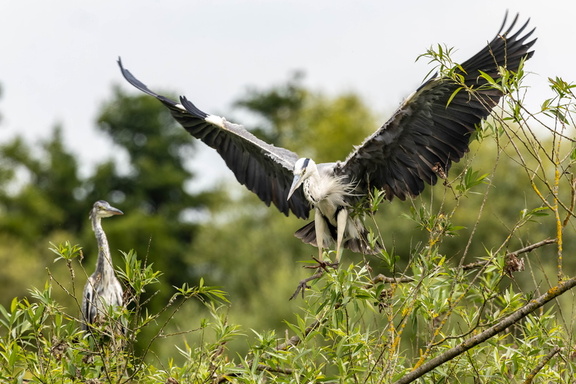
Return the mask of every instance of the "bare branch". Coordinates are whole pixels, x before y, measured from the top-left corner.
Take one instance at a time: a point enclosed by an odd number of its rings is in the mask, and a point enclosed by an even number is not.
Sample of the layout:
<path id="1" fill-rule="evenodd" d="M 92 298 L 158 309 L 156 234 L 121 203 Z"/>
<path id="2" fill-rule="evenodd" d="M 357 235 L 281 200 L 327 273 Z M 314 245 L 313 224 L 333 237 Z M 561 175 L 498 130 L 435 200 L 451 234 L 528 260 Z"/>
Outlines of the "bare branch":
<path id="1" fill-rule="evenodd" d="M 542 246 L 554 243 L 558 242 L 557 241 L 557 239 L 546 239 L 539 242 L 532 244 L 513 252 L 512 252 L 507 255 L 516 255 L 516 256 L 520 254 L 529 252 L 533 250 Z"/>
<path id="2" fill-rule="evenodd" d="M 505 257 L 517 256 L 521 254 L 529 252 L 539 247 L 557 242 L 557 239 L 546 239 L 527 246 L 518 250 L 508 253 Z M 489 261 L 484 260 L 464 265 L 462 267 L 463 270 L 468 270 L 482 267 L 489 263 Z"/>

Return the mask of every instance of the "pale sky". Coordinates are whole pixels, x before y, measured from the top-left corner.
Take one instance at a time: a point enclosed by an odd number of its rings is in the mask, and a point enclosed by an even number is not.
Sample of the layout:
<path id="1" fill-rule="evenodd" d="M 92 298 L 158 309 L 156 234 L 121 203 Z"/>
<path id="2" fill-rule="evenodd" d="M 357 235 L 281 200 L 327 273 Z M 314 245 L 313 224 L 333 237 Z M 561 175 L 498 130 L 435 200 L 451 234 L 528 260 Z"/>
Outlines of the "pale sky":
<path id="1" fill-rule="evenodd" d="M 0 2 L 0 84 L 2 91 L 0 102 L 0 144 L 20 133 L 33 141 L 47 137 L 55 123 L 62 124 L 67 145 L 79 154 L 84 168 L 110 157 L 109 142 L 95 130 L 95 116 L 103 101 L 110 99 L 112 84 L 120 84 L 126 91 L 132 88 L 123 80 L 116 64 L 117 57 L 121 56 L 126 67 L 153 89 L 170 91 L 185 95 L 207 113 L 220 114 L 230 111 L 231 102 L 244 94 L 247 87 L 265 87 L 285 81 L 293 70 L 305 71 L 305 86 L 332 94 L 347 91 L 357 92 L 375 112 L 388 115 L 418 86 L 431 68 L 424 59 L 415 63 L 416 57 L 432 45 L 443 44 L 457 48 L 454 60 L 463 61 L 483 47 L 498 31 L 506 10 L 513 14 L 519 11 L 522 21 L 531 18 L 530 26 L 536 27 L 536 53 L 524 68 L 533 73 L 525 84 L 533 88 L 528 93 L 529 106 L 535 107 L 552 94 L 547 89 L 547 77 L 561 76 L 568 82 L 576 81 L 576 36 L 572 20 L 576 12 L 576 2 L 569 0 L 546 2 L 540 0 L 428 1 L 366 1 L 335 0 L 305 1 L 194 0 L 164 1 L 143 0 L 83 2 L 68 0 L 34 1 L 22 0 Z M 218 157 L 203 152 L 191 161 L 196 170 Z M 230 172 L 220 169 L 218 173 L 234 179 Z M 204 181 L 211 178 L 197 170 Z M 211 167 L 204 172 L 217 172 Z"/>

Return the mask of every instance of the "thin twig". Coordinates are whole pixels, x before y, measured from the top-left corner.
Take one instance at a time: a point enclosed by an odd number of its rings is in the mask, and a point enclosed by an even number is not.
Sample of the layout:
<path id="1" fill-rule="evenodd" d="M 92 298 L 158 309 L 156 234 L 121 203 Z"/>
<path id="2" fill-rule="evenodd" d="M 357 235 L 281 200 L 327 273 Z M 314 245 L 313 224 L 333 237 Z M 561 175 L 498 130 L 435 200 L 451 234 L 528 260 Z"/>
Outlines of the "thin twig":
<path id="1" fill-rule="evenodd" d="M 561 351 L 561 347 L 555 347 L 552 351 L 545 356 L 542 360 L 530 373 L 524 381 L 523 384 L 531 384 L 534 378 L 542 369 L 549 361 L 552 357 Z"/>
<path id="2" fill-rule="evenodd" d="M 255 368 L 260 371 L 265 371 L 289 375 L 293 374 L 294 370 L 289 368 L 274 368 L 266 365 L 260 364 Z"/>
<path id="3" fill-rule="evenodd" d="M 515 256 L 532 251 L 533 250 L 542 246 L 558 242 L 556 239 L 546 239 L 541 241 L 527 246 L 518 250 L 508 253 L 505 257 Z M 490 262 L 485 260 L 484 261 L 480 261 L 464 265 L 462 267 L 463 270 L 468 270 L 483 267 Z"/>
<path id="4" fill-rule="evenodd" d="M 541 241 L 527 246 L 511 253 L 507 254 L 507 256 L 514 255 L 518 255 L 524 253 L 529 252 L 539 247 L 549 244 L 556 243 L 558 239 L 546 239 Z"/>
<path id="5" fill-rule="evenodd" d="M 531 301 L 510 315 L 506 317 L 493 326 L 478 334 L 472 337 L 467 339 L 455 347 L 428 361 L 412 371 L 405 375 L 394 384 L 404 384 L 412 382 L 441 365 L 451 360 L 496 335 L 552 300 L 576 286 L 576 277 L 561 282 L 556 286 L 551 288 L 545 293 L 539 297 Z"/>
<path id="6" fill-rule="evenodd" d="M 387 283 L 391 284 L 398 283 L 405 283 L 414 281 L 414 278 L 410 277 L 389 277 L 382 274 L 379 274 L 372 279 L 372 284 L 381 283 Z"/>
<path id="7" fill-rule="evenodd" d="M 301 341 L 301 339 L 296 335 L 288 339 L 286 342 L 279 345 L 276 348 L 277 351 L 284 351 L 293 346 L 297 346 Z M 323 321 L 318 319 L 316 319 L 310 326 L 305 329 L 304 335 L 305 337 L 318 328 Z"/>
<path id="8" fill-rule="evenodd" d="M 574 214 L 574 209 L 576 205 L 576 180 L 572 174 L 571 177 L 571 190 L 570 188 L 571 193 L 571 197 L 569 210 L 566 214 L 566 216 L 562 224 L 563 228 L 567 226 L 570 219 Z"/>

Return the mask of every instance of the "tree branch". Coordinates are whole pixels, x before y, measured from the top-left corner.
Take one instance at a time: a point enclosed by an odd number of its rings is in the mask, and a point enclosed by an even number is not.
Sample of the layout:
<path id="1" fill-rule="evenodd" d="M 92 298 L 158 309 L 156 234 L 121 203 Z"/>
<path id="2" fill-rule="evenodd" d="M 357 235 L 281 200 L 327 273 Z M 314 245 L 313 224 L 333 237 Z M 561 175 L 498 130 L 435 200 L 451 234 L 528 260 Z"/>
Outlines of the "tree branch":
<path id="1" fill-rule="evenodd" d="M 576 277 L 572 278 L 561 282 L 556 286 L 551 288 L 545 293 L 539 297 L 532 300 L 527 304 L 488 329 L 466 340 L 457 346 L 432 359 L 405 375 L 394 384 L 404 384 L 409 383 L 417 379 L 441 365 L 489 339 L 534 311 L 564 293 L 576 286 Z"/>

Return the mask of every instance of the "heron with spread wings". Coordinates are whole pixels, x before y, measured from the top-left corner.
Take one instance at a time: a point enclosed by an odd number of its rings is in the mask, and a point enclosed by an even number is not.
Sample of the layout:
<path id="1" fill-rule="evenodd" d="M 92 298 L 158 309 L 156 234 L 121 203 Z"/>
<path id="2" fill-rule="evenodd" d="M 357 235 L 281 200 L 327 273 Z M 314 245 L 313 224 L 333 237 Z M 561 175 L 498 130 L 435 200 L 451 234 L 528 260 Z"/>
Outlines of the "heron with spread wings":
<path id="1" fill-rule="evenodd" d="M 285 215 L 293 214 L 305 220 L 313 209 L 315 219 L 295 233 L 304 242 L 318 247 L 321 262 L 324 247 L 336 246 L 336 264 L 340 260 L 342 248 L 372 255 L 380 251 L 378 244 L 371 246 L 367 238 L 367 232 L 360 219 L 350 214 L 352 207 L 375 188 L 384 192 L 387 199 L 412 197 L 420 194 L 427 184 L 434 185 L 440 175 L 447 173 L 452 163 L 460 160 L 468 150 L 471 136 L 480 122 L 487 117 L 503 95 L 501 91 L 489 85 L 484 74 L 497 81 L 502 78 L 500 67 L 516 73 L 524 61 L 533 55 L 531 48 L 537 39 L 528 41 L 534 30 L 526 31 L 528 21 L 516 30 L 517 16 L 506 29 L 507 17 L 497 35 L 482 50 L 453 70 L 462 81 L 441 75 L 435 75 L 420 86 L 396 111 L 390 119 L 350 153 L 344 161 L 316 164 L 311 158 L 302 158 L 290 150 L 274 146 L 259 139 L 242 127 L 223 118 L 203 112 L 184 96 L 177 102 L 152 91 L 123 67 L 120 58 L 118 63 L 125 79 L 139 90 L 156 98 L 168 108 L 176 120 L 193 136 L 201 140 L 219 153 L 238 180 L 268 205 L 273 204 Z"/>
<path id="2" fill-rule="evenodd" d="M 113 207 L 106 201 L 100 200 L 94 204 L 90 214 L 90 218 L 93 230 L 97 241 L 98 249 L 98 254 L 95 271 L 88 279 L 84 288 L 81 311 L 83 319 L 82 324 L 82 330 L 88 330 L 91 324 L 97 323 L 108 313 L 111 306 L 122 306 L 123 302 L 123 290 L 121 285 L 115 274 L 108 243 L 106 235 L 101 224 L 101 219 L 117 215 L 123 215 L 122 211 Z"/>

